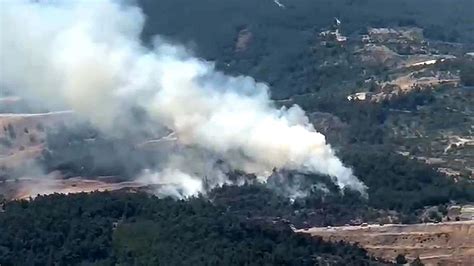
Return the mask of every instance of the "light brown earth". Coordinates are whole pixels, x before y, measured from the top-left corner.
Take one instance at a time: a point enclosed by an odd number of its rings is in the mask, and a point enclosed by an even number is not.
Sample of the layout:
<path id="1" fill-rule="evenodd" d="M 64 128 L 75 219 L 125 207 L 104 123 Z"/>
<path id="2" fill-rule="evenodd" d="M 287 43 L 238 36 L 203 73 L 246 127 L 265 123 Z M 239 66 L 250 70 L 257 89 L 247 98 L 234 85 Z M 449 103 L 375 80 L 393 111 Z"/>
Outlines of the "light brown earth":
<path id="1" fill-rule="evenodd" d="M 55 112 L 32 114 L 0 114 L 0 138 L 3 142 L 0 145 L 0 155 L 6 155 L 16 153 L 17 150 L 21 148 L 22 150 L 27 147 L 39 145 L 45 141 L 46 135 L 46 128 L 69 121 L 73 116 L 73 111 L 62 111 L 60 112 Z"/>
<path id="2" fill-rule="evenodd" d="M 29 163 L 40 157 L 44 149 L 44 144 L 46 140 L 46 130 L 50 127 L 56 126 L 59 124 L 63 124 L 71 120 L 74 114 L 70 111 L 55 112 L 32 114 L 0 114 L 0 177 L 6 176 L 9 171 L 24 166 Z"/>
<path id="3" fill-rule="evenodd" d="M 323 239 L 331 241 L 343 241 L 353 243 L 358 243 L 367 250 L 372 255 L 390 260 L 392 260 L 399 254 L 404 254 L 410 262 L 418 256 L 425 265 L 474 265 L 474 221 L 470 221 L 452 222 L 448 222 L 436 224 L 429 223 L 425 224 L 401 225 L 369 225 L 365 226 L 321 227 L 297 230 L 297 232 L 307 233 L 316 236 L 321 236 Z"/>
<path id="4" fill-rule="evenodd" d="M 430 87 L 432 88 L 438 85 L 443 84 L 454 84 L 456 87 L 459 82 L 459 77 L 449 79 L 441 78 L 438 74 L 438 76 L 425 77 L 421 78 L 414 78 L 412 73 L 402 76 L 386 84 L 394 85 L 398 86 L 402 92 L 406 93 L 412 89 L 417 86 L 426 87 Z"/>
<path id="5" fill-rule="evenodd" d="M 144 190 L 150 185 L 136 181 L 119 181 L 114 177 L 99 177 L 95 179 L 89 179 L 82 177 L 63 179 L 59 176 L 54 176 L 51 174 L 47 176 L 39 178 L 20 178 L 16 180 L 11 180 L 0 182 L 0 191 L 2 191 L 4 196 L 10 199 L 24 199 L 33 198 L 39 195 L 45 195 L 57 193 L 64 194 L 71 194 L 85 192 L 125 190 L 129 191 Z"/>
<path id="6" fill-rule="evenodd" d="M 148 191 L 148 189 L 153 190 L 153 186 L 139 181 L 125 181 L 116 177 L 84 177 L 66 178 L 58 172 L 44 173 L 36 161 L 42 154 L 46 148 L 46 139 L 48 130 L 59 129 L 61 125 L 67 125 L 71 122 L 79 120 L 72 111 L 62 111 L 49 113 L 27 114 L 4 113 L 0 114 L 0 195 L 10 199 L 18 199 L 34 197 L 39 194 L 65 193 L 64 194 L 84 192 L 123 190 L 131 191 L 140 190 Z M 145 141 L 135 146 L 141 149 L 154 149 L 166 146 L 173 147 L 178 139 L 172 131 L 166 136 Z M 27 169 L 32 171 L 21 172 L 15 179 L 8 174 L 17 169 Z"/>

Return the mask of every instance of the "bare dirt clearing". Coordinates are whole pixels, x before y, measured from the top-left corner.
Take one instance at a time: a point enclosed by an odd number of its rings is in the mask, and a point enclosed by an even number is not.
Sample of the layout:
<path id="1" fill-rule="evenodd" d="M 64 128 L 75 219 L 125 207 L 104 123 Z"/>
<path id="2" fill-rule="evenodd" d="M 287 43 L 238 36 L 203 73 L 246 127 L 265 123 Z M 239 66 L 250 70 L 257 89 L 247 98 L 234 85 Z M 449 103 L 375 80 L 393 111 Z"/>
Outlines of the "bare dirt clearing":
<path id="1" fill-rule="evenodd" d="M 353 243 L 358 243 L 373 255 L 387 259 L 392 260 L 399 254 L 405 254 L 410 261 L 419 256 L 422 261 L 425 265 L 474 265 L 474 221 L 463 221 L 459 222 L 449 222 L 434 224 L 430 223 L 424 224 L 400 225 L 396 224 L 384 225 L 378 225 L 331 227 L 320 227 L 298 230 L 297 232 L 307 233 L 316 236 L 321 236 L 323 239 L 331 241 L 343 241 Z"/>

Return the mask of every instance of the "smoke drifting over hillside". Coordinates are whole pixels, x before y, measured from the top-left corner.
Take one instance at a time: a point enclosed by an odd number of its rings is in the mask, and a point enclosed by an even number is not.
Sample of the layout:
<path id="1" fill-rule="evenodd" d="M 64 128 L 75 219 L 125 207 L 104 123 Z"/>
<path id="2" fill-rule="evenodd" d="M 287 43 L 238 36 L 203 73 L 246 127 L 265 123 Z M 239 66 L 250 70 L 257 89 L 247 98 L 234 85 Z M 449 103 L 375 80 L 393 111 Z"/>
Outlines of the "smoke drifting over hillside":
<path id="1" fill-rule="evenodd" d="M 2 62 L 0 84 L 22 96 L 51 108 L 70 108 L 108 134 L 119 135 L 124 128 L 135 126 L 133 119 L 128 113 L 131 107 L 144 109 L 153 127 L 169 129 L 174 132 L 178 142 L 183 148 L 175 151 L 161 169 L 153 173 L 147 172 L 140 178 L 149 182 L 174 185 L 171 194 L 191 195 L 203 190 L 205 175 L 208 185 L 214 186 L 228 182 L 221 169 L 212 162 L 223 160 L 232 168 L 255 174 L 263 179 L 271 174 L 274 168 L 317 173 L 331 176 L 340 188 L 349 187 L 363 192 L 366 188 L 336 156 L 323 135 L 315 131 L 301 107 L 276 109 L 271 102 L 266 85 L 246 76 L 231 77 L 216 71 L 213 64 L 191 56 L 184 48 L 165 41 L 157 36 L 152 49 L 141 45 L 140 34 L 145 18 L 139 8 L 125 5 L 112 1 L 45 1 L 41 3 L 22 1 L 3 2 L 0 12 L 0 61 Z"/>

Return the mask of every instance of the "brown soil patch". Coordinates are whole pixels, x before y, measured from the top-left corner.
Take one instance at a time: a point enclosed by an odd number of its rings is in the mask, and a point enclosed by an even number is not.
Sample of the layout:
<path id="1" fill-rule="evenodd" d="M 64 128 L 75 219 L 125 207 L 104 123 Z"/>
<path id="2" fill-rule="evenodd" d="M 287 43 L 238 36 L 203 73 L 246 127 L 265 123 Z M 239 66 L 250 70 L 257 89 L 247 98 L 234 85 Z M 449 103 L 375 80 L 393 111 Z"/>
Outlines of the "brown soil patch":
<path id="1" fill-rule="evenodd" d="M 313 228 L 297 230 L 299 232 L 308 233 L 314 236 L 320 236 L 324 239 L 331 241 L 343 241 L 353 243 L 358 243 L 363 247 L 367 249 L 369 253 L 375 256 L 384 258 L 388 260 L 392 260 L 399 254 L 405 254 L 409 262 L 419 256 L 425 265 L 474 265 L 474 221 L 464 221 L 462 222 L 450 222 L 435 224 L 391 225 L 346 226 L 342 227 Z"/>

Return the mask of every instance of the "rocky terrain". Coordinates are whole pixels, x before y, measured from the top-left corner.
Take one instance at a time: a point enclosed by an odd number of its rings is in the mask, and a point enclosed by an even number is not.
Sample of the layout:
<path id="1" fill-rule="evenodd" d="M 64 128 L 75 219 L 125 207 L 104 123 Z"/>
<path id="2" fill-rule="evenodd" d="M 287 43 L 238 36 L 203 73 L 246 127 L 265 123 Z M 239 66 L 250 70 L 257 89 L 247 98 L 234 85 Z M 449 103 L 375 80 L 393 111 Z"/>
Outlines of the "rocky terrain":
<path id="1" fill-rule="evenodd" d="M 354 105 L 368 103 L 376 105 L 393 105 L 389 108 L 388 119 L 384 123 L 390 142 L 396 145 L 401 154 L 434 166 L 441 172 L 454 178 L 474 178 L 473 126 L 474 120 L 472 88 L 462 84 L 461 69 L 463 65 L 473 65 L 472 57 L 468 51 L 473 48 L 468 45 L 454 44 L 447 48 L 445 43 L 434 42 L 425 38 L 423 29 L 415 27 L 394 27 L 392 28 L 369 28 L 366 34 L 341 41 L 336 39 L 332 40 L 323 37 L 325 46 L 331 40 L 333 45 L 352 53 L 346 57 L 354 56 L 364 68 L 361 75 L 366 77 L 364 82 L 358 82 L 358 87 L 345 97 Z M 345 27 L 337 24 L 333 35 L 340 32 L 340 27 Z M 379 69 L 368 76 L 366 69 Z M 337 59 L 334 64 L 343 64 L 343 60 Z"/>
<path id="2" fill-rule="evenodd" d="M 33 114 L 15 113 L 6 113 L 0 114 L 0 180 L 9 178 L 10 173 L 25 170 L 27 164 L 33 164 L 35 160 L 39 158 L 46 147 L 46 138 L 48 128 L 57 126 L 68 122 L 74 114 L 68 110 L 62 112 L 34 113 Z"/>
<path id="3" fill-rule="evenodd" d="M 383 225 L 369 225 L 363 224 L 359 226 L 327 227 L 311 228 L 296 231 L 310 234 L 314 236 L 321 236 L 323 239 L 336 242 L 341 240 L 347 242 L 356 243 L 368 250 L 370 254 L 393 261 L 398 254 L 403 254 L 409 261 L 413 261 L 418 256 L 425 265 L 473 265 L 474 261 L 474 221 L 464 221 L 462 222 L 449 222 L 434 224 L 430 223 L 426 224 L 400 225 L 391 224 Z"/>

